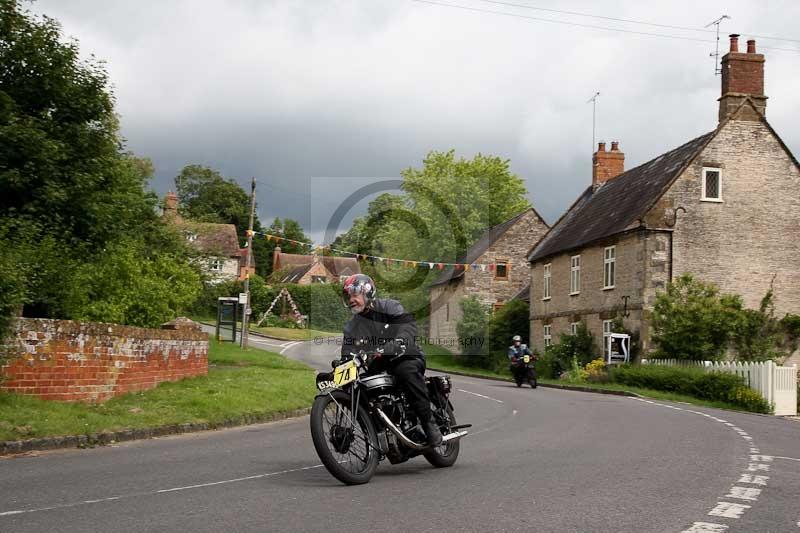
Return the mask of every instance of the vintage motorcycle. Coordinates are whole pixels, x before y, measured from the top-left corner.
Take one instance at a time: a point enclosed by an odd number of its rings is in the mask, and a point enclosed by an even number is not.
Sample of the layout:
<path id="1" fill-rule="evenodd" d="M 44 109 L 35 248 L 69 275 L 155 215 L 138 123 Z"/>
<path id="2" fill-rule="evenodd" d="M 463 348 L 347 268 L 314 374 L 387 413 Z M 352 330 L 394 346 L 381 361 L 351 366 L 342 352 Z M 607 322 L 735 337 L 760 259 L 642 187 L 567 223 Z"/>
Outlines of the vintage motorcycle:
<path id="1" fill-rule="evenodd" d="M 515 380 L 517 387 L 521 387 L 526 381 L 533 389 L 537 388 L 537 381 L 534 366 L 535 359 L 530 355 L 524 355 L 517 358 L 511 364 L 511 371 Z"/>
<path id="2" fill-rule="evenodd" d="M 317 387 L 319 391 L 311 409 L 310 426 L 314 446 L 323 464 L 336 479 L 348 485 L 367 483 L 374 474 L 379 462 L 386 458 L 393 464 L 401 463 L 421 454 L 433 467 L 449 467 L 455 463 L 460 449 L 460 442 L 470 424 L 457 425 L 450 400 L 451 382 L 449 376 L 425 377 L 433 415 L 443 435 L 441 446 L 432 447 L 425 444 L 425 436 L 414 412 L 404 394 L 396 384 L 394 376 L 385 372 L 370 373 L 369 368 L 381 354 L 351 353 L 352 359 L 345 361 L 334 361 L 334 372 L 317 374 Z"/>

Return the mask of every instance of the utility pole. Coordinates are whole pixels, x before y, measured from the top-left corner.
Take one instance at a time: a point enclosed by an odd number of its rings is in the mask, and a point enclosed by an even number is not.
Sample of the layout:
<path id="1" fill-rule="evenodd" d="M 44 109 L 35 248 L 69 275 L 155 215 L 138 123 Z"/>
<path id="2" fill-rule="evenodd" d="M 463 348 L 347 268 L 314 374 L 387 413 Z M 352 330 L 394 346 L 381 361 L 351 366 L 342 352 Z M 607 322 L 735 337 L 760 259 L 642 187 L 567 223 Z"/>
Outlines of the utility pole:
<path id="1" fill-rule="evenodd" d="M 255 203 L 255 198 L 256 180 L 252 176 L 251 187 L 251 200 L 247 238 L 246 266 L 245 277 L 244 291 L 246 295 L 246 301 L 242 321 L 241 344 L 242 349 L 246 350 L 248 347 L 249 321 L 251 311 L 250 300 L 249 280 L 252 257 L 252 244 L 254 232 L 253 231 Z"/>

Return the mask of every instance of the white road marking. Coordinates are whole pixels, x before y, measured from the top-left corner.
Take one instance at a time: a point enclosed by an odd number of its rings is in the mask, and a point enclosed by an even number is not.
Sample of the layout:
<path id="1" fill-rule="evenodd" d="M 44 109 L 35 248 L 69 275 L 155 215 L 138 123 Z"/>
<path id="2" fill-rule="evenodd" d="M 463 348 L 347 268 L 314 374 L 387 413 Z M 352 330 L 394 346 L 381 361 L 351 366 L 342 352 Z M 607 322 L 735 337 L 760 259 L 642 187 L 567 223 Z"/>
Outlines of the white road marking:
<path id="1" fill-rule="evenodd" d="M 751 455 L 749 460 L 756 462 L 772 462 L 774 458 L 773 456 L 763 455 Z"/>
<path id="2" fill-rule="evenodd" d="M 284 346 L 279 353 L 282 355 L 288 349 L 298 344 L 300 344 L 304 341 L 294 341 Z"/>
<path id="3" fill-rule="evenodd" d="M 742 504 L 725 502 L 718 502 L 717 506 L 708 513 L 710 516 L 719 516 L 729 518 L 738 518 L 748 509 L 752 506 Z"/>
<path id="4" fill-rule="evenodd" d="M 722 496 L 725 498 L 732 498 L 752 501 L 756 501 L 762 490 L 757 488 L 746 487 L 732 486 L 728 495 Z"/>
<path id="5" fill-rule="evenodd" d="M 760 485 L 764 486 L 767 485 L 767 481 L 769 478 L 769 476 L 756 475 L 746 474 L 742 474 L 740 479 L 736 483 L 748 483 Z"/>
<path id="6" fill-rule="evenodd" d="M 747 471 L 752 472 L 762 471 L 769 472 L 770 470 L 770 465 L 766 464 L 760 464 L 750 463 L 748 466 Z"/>
<path id="7" fill-rule="evenodd" d="M 38 508 L 15 510 L 0 512 L 0 517 L 21 514 L 68 508 L 92 504 L 152 495 L 207 487 L 269 477 L 295 472 L 303 471 L 323 467 L 322 463 L 317 465 L 255 475 L 232 479 L 187 486 L 121 495 L 105 498 L 89 500 Z"/>
<path id="8" fill-rule="evenodd" d="M 459 391 L 486 399 L 502 404 L 505 403 L 501 400 L 500 400 L 487 396 L 473 392 L 461 389 L 456 389 Z"/>
<path id="9" fill-rule="evenodd" d="M 787 460 L 800 462 L 800 459 L 796 458 L 785 457 L 781 456 L 774 456 L 774 458 Z"/>
<path id="10" fill-rule="evenodd" d="M 729 527 L 726 525 L 709 523 L 705 522 L 694 522 L 692 526 L 688 529 L 685 530 L 681 533 L 718 533 L 726 531 Z"/>

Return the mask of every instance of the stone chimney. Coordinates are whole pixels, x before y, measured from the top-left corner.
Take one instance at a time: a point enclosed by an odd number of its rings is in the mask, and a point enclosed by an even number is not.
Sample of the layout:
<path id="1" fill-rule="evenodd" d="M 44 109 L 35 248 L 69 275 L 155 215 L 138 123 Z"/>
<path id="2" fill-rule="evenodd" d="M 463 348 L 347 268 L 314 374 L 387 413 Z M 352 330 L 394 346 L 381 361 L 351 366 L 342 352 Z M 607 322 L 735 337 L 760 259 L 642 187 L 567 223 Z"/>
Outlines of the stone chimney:
<path id="1" fill-rule="evenodd" d="M 281 253 L 281 247 L 277 245 L 274 249 L 273 254 L 273 272 L 278 270 L 279 268 L 279 257 Z"/>
<path id="2" fill-rule="evenodd" d="M 166 220 L 171 221 L 178 222 L 181 220 L 178 211 L 178 197 L 173 191 L 169 191 L 166 196 L 164 201 L 164 205 L 162 217 Z"/>
<path id="3" fill-rule="evenodd" d="M 764 94 L 764 55 L 756 53 L 756 40 L 748 40 L 746 53 L 739 52 L 738 43 L 739 34 L 730 34 L 730 51 L 722 57 L 722 65 L 721 96 L 719 100 L 719 121 L 721 122 L 729 117 L 748 96 L 754 103 L 756 108 L 761 114 L 765 114 L 766 102 L 767 98 Z M 736 119 L 754 121 L 759 120 L 759 116 L 750 109 L 745 109 Z"/>
<path id="4" fill-rule="evenodd" d="M 604 183 L 616 177 L 624 172 L 624 153 L 619 150 L 619 142 L 613 141 L 611 145 L 611 150 L 606 152 L 605 142 L 598 142 L 598 151 L 593 154 L 593 161 L 592 184 L 594 190 Z"/>

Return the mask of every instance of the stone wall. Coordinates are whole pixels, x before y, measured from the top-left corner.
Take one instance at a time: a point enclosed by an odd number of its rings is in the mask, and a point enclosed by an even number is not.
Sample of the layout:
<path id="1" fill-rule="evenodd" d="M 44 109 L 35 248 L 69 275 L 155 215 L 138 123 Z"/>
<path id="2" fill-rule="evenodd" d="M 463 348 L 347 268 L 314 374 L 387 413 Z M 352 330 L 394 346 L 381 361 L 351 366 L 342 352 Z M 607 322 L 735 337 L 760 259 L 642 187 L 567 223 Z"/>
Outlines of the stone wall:
<path id="1" fill-rule="evenodd" d="M 678 210 L 674 241 L 674 276 L 687 272 L 703 280 L 715 283 L 725 292 L 741 294 L 747 307 L 756 308 L 771 285 L 774 289 L 776 314 L 800 313 L 800 178 L 800 171 L 768 127 L 762 122 L 734 120 L 728 122 L 665 195 L 666 203 Z M 702 167 L 715 167 L 720 169 L 722 179 L 721 202 L 701 201 Z"/>
<path id="2" fill-rule="evenodd" d="M 11 335 L 0 348 L 0 388 L 19 394 L 30 394 L 49 400 L 76 401 L 103 401 L 120 394 L 150 389 L 162 382 L 208 374 L 208 336 L 192 324 L 165 325 L 168 329 L 149 329 L 109 324 L 54 320 L 21 318 L 16 321 Z"/>
<path id="3" fill-rule="evenodd" d="M 644 302 L 644 286 L 648 282 L 647 261 L 649 257 L 648 246 L 652 246 L 652 236 L 643 231 L 631 234 L 617 236 L 605 242 L 576 251 L 558 255 L 536 263 L 531 267 L 531 346 L 541 352 L 544 348 L 543 325 L 551 325 L 552 343 L 557 343 L 561 334 L 570 334 L 572 322 L 586 322 L 588 329 L 595 337 L 599 350 L 602 343 L 602 321 L 613 319 L 627 310 L 630 314 L 625 320 L 625 327 L 636 332 L 641 328 L 641 312 Z M 614 288 L 604 288 L 604 251 L 607 246 L 614 246 L 616 258 Z M 581 257 L 580 292 L 570 295 L 571 258 L 574 254 Z M 543 273 L 545 264 L 550 264 L 551 279 L 550 299 L 543 299 Z M 627 296 L 627 303 L 622 297 Z"/>

